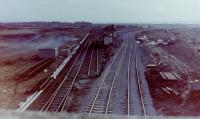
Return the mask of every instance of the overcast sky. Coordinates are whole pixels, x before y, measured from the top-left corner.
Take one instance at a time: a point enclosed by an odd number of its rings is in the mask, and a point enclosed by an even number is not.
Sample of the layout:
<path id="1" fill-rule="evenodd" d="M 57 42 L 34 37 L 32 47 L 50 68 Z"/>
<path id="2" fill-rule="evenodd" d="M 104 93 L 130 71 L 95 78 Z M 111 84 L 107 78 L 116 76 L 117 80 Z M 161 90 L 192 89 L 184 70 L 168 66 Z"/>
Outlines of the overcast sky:
<path id="1" fill-rule="evenodd" d="M 110 22 L 119 23 L 200 23 L 200 0 L 0 0 L 0 22 L 6 22 L 39 21 L 64 21 L 68 22 L 79 21 L 88 21 L 102 23 Z"/>

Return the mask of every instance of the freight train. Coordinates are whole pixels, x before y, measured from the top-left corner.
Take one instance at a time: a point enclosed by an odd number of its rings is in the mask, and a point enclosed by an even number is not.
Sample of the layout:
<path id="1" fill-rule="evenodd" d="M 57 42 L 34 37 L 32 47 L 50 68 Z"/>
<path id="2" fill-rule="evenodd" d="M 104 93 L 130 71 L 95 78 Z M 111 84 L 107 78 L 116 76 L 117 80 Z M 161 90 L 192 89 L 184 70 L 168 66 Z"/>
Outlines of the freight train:
<path id="1" fill-rule="evenodd" d="M 79 43 L 68 56 L 55 71 L 51 76 L 46 79 L 42 81 L 39 81 L 38 84 L 33 84 L 35 85 L 31 88 L 33 89 L 28 89 L 26 93 L 31 93 L 38 90 L 42 90 L 48 87 L 53 81 L 54 80 L 55 80 L 60 76 L 62 75 L 65 70 L 64 70 L 66 67 L 74 62 L 77 56 L 81 49 L 81 47 L 85 45 L 87 40 L 90 39 L 91 35 L 89 34 L 87 34 L 83 39 L 83 40 L 79 42 Z"/>

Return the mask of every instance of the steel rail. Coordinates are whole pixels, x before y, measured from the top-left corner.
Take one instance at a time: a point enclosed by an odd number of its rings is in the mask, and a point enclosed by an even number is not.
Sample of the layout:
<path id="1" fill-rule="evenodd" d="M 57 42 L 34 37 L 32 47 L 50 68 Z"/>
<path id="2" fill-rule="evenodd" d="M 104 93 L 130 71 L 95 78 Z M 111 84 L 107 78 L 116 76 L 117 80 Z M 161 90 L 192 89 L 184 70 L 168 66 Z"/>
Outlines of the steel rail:
<path id="1" fill-rule="evenodd" d="M 79 53 L 74 62 L 72 65 L 64 78 L 64 79 L 60 84 L 56 90 L 55 90 L 53 94 L 45 104 L 40 111 L 47 111 L 47 107 L 49 107 L 49 106 L 53 101 L 53 100 L 56 96 L 56 95 L 62 86 L 63 84 L 66 80 L 69 74 L 74 66 L 77 62 L 80 56 L 84 49 L 87 45 L 87 43 L 85 43 L 85 44 Z"/>
<path id="2" fill-rule="evenodd" d="M 97 99 L 103 85 L 110 70 L 112 66 L 115 62 L 120 53 L 121 49 L 122 51 L 123 46 L 123 44 L 117 52 L 114 58 L 111 63 L 108 67 L 107 73 L 106 71 L 105 74 L 103 77 L 99 87 L 96 94 L 92 103 L 92 107 L 91 105 L 89 112 L 89 116 L 91 114 L 93 109 L 95 105 L 95 103 Z"/>
<path id="3" fill-rule="evenodd" d="M 108 112 L 111 100 L 112 100 L 112 95 L 113 89 L 117 79 L 118 74 L 119 76 L 119 72 L 121 69 L 121 65 L 122 67 L 123 61 L 122 63 L 125 53 L 125 52 L 128 48 L 127 44 L 128 45 L 127 43 L 126 47 L 123 52 L 121 58 L 120 56 L 120 60 L 118 64 L 117 63 L 117 68 L 115 73 L 114 76 L 110 90 L 108 100 L 106 106 L 105 117 L 108 113 Z"/>
<path id="4" fill-rule="evenodd" d="M 137 83 L 139 91 L 141 102 L 143 114 L 144 118 L 146 119 L 147 116 L 145 107 L 143 93 L 141 85 L 141 81 L 139 72 L 138 61 L 138 53 L 136 44 L 136 40 L 134 44 L 135 44 L 135 63 L 136 75 Z"/>

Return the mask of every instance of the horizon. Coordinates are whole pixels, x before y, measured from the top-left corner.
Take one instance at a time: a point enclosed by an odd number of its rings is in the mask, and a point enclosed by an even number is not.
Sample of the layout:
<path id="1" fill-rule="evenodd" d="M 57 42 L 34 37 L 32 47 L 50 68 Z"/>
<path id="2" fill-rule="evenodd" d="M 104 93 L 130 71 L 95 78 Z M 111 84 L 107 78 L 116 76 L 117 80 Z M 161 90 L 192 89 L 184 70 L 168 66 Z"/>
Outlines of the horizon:
<path id="1" fill-rule="evenodd" d="M 175 23 L 177 22 L 171 23 L 167 23 L 169 22 L 163 23 L 151 23 L 145 22 L 147 23 L 143 22 L 139 23 L 134 22 L 130 23 L 123 22 L 119 23 L 121 22 L 116 23 L 118 22 L 114 23 L 115 22 L 109 22 L 105 23 L 107 22 L 101 22 L 103 23 L 99 22 L 81 21 L 27 21 L 11 22 L 1 22 L 0 20 L 0 24 L 12 24 L 27 23 L 69 23 L 71 24 L 79 22 L 95 24 L 124 24 L 131 25 L 129 24 L 135 25 L 133 24 L 138 25 L 136 24 L 143 25 L 200 25 L 200 23 Z"/>
<path id="2" fill-rule="evenodd" d="M 20 2 L 17 0 L 9 0 L 5 1 L 1 0 L 0 9 L 0 22 L 6 23 L 21 22 L 26 22 L 43 21 L 50 22 L 52 21 L 65 22 L 88 21 L 94 23 L 127 23 L 150 24 L 200 24 L 200 15 L 194 13 L 200 10 L 198 6 L 200 5 L 200 1 L 192 0 L 188 1 L 176 0 L 167 0 L 163 1 L 157 0 L 127 0 L 123 1 L 117 0 L 103 0 L 99 1 L 91 0 L 80 1 L 76 0 L 63 0 L 51 1 L 43 0 L 45 1 L 33 0 L 21 0 Z M 190 9 L 195 8 L 196 10 Z"/>

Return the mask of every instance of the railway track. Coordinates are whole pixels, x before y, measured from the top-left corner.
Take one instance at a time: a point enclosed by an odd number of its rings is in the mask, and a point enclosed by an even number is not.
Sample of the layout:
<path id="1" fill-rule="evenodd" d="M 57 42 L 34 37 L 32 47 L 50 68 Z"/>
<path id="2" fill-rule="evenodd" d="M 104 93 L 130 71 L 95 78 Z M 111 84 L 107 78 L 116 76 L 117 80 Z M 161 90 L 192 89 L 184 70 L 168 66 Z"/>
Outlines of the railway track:
<path id="1" fill-rule="evenodd" d="M 84 51 L 85 49 L 86 51 L 86 45 L 87 47 L 93 37 L 90 35 L 86 41 L 86 42 L 82 48 L 81 48 L 79 53 L 77 54 L 75 59 L 74 60 L 69 62 L 67 66 L 67 67 L 64 68 L 60 76 L 55 80 L 51 80 L 51 81 L 44 84 L 45 85 L 43 89 L 44 90 L 42 95 L 27 108 L 30 110 L 34 110 L 43 111 L 44 106 L 46 106 L 52 99 L 55 95 L 56 93 L 63 83 L 63 82 L 67 80 L 66 77 L 67 79 L 66 75 L 70 75 L 68 74 L 73 70 L 75 70 L 72 72 L 77 72 L 75 71 L 77 70 L 72 68 L 79 66 L 81 57 L 83 57 Z M 69 82 L 70 84 L 70 81 Z"/>
<path id="2" fill-rule="evenodd" d="M 114 91 L 116 87 L 116 84 L 117 80 L 116 82 L 118 75 L 119 77 L 120 72 L 119 74 L 120 71 L 125 57 L 124 58 L 125 52 L 127 49 L 127 47 L 126 47 L 123 53 L 121 58 L 120 59 L 119 63 L 117 67 L 117 69 L 114 75 L 114 76 L 110 89 L 108 97 L 108 100 L 106 106 L 105 115 L 106 115 L 110 112 L 111 114 L 112 110 L 112 104 L 113 106 L 112 102 L 112 99 Z"/>
<path id="3" fill-rule="evenodd" d="M 125 60 L 123 62 L 123 67 L 121 69 L 120 74 L 118 78 L 117 85 L 117 90 L 115 95 L 118 95 L 114 97 L 116 98 L 114 101 L 113 99 L 113 104 L 115 104 L 115 107 L 113 107 L 113 113 L 125 115 L 129 115 L 133 114 L 133 110 L 132 108 L 133 106 L 131 98 L 133 97 L 132 92 L 133 94 L 133 90 L 131 89 L 132 85 L 133 81 L 132 83 L 133 78 L 131 76 L 131 69 L 133 65 L 133 58 L 134 58 L 133 54 L 133 50 L 134 50 L 130 40 L 128 36 L 126 35 L 124 36 L 124 40 L 127 40 L 128 46 L 128 50 L 126 52 L 125 56 Z M 119 100 L 116 100 L 117 98 Z M 117 104 L 118 103 L 120 104 Z"/>
<path id="4" fill-rule="evenodd" d="M 138 52 L 136 43 L 132 39 L 131 35 L 127 35 L 123 43 L 116 53 L 112 60 L 110 62 L 106 69 L 101 75 L 98 79 L 97 85 L 90 93 L 89 101 L 87 99 L 87 104 L 85 111 L 90 114 L 96 113 L 106 115 L 121 112 L 121 114 L 133 115 L 131 114 L 143 115 L 145 119 L 149 113 L 149 107 L 146 88 L 144 84 L 144 80 L 141 79 L 142 75 L 140 65 L 138 59 Z M 47 112 L 45 111 L 58 112 L 67 111 L 69 106 L 68 106 L 70 102 L 77 103 L 74 101 L 70 101 L 76 91 L 76 82 L 78 82 L 80 78 L 80 72 L 84 72 L 84 74 L 91 76 L 95 74 L 98 75 L 98 49 L 91 48 L 90 46 L 92 42 L 95 38 L 95 35 L 93 35 L 83 47 L 77 56 L 74 62 L 68 68 L 58 80 L 57 82 L 53 83 L 54 86 L 46 89 L 50 91 L 51 96 L 50 97 L 47 91 L 47 97 L 43 98 L 43 103 L 38 103 L 40 106 L 40 111 Z M 83 64 L 85 65 L 83 68 Z M 120 94 L 120 96 L 117 95 Z"/>
<path id="5" fill-rule="evenodd" d="M 80 61 L 79 65 L 76 64 L 76 67 L 75 64 L 77 60 L 75 61 L 74 66 L 73 64 L 69 71 L 66 75 L 64 79 L 56 90 L 51 97 L 43 107 L 41 110 L 42 111 L 53 111 L 55 112 L 64 111 L 64 107 L 66 104 L 68 98 L 71 93 L 73 87 L 77 79 L 77 77 L 79 73 L 81 68 L 86 55 L 86 53 L 87 53 L 91 43 L 91 40 L 85 47 L 85 51 L 81 52 L 79 55 L 82 53 L 84 54 Z M 73 78 L 69 78 L 69 75 L 73 76 Z"/>
<path id="6" fill-rule="evenodd" d="M 94 49 L 92 48 L 90 59 L 89 64 L 89 68 L 87 73 L 88 75 L 89 76 L 91 72 L 91 67 L 93 56 Z"/>
<path id="7" fill-rule="evenodd" d="M 142 113 L 145 119 L 147 116 L 146 110 L 145 99 L 143 95 L 145 95 L 143 93 L 143 89 L 141 88 L 146 88 L 141 86 L 140 72 L 138 64 L 138 54 L 137 49 L 136 42 L 134 43 L 135 45 L 135 65 L 136 77 L 138 88 L 138 90 L 140 98 L 142 110 Z"/>
<path id="8" fill-rule="evenodd" d="M 135 80 L 136 78 L 135 83 L 137 84 L 137 88 L 136 88 L 138 93 L 137 93 L 139 98 L 138 102 L 140 105 L 140 115 L 141 115 L 146 119 L 148 115 L 156 115 L 156 112 L 153 106 L 152 101 L 150 94 L 150 93 L 147 82 L 146 82 L 144 74 L 144 69 L 143 64 L 140 62 L 139 57 L 140 59 L 139 54 L 138 46 L 135 40 L 131 40 L 132 43 L 134 48 L 135 59 L 134 63 L 135 61 Z"/>
<path id="9" fill-rule="evenodd" d="M 130 35 L 123 39 L 125 39 L 123 44 L 114 57 L 107 69 L 102 75 L 102 77 L 98 80 L 102 80 L 96 84 L 100 84 L 96 90 L 97 91 L 92 91 L 94 94 L 89 97 L 89 103 L 86 109 L 86 112 L 90 114 L 90 115 L 94 113 L 107 115 L 113 113 L 129 115 L 135 114 L 144 116 L 144 118 L 146 118 L 150 111 L 148 105 L 149 106 L 147 97 L 147 92 L 145 89 L 149 87 L 145 87 L 143 78 L 141 80 L 142 74 L 139 65 L 138 59 L 138 55 L 137 46 Z M 137 106 L 133 104 L 138 103 Z M 116 109 L 119 108 L 121 109 Z"/>
<path id="10" fill-rule="evenodd" d="M 96 54 L 97 52 L 96 57 L 97 61 L 96 62 L 96 74 L 98 77 L 99 73 L 99 65 L 98 67 L 99 61 L 99 51 L 97 47 Z"/>
<path id="11" fill-rule="evenodd" d="M 127 80 L 127 113 L 129 117 L 130 113 L 130 108 L 131 102 L 130 101 L 131 89 L 130 88 L 131 84 L 130 79 L 131 81 L 130 76 L 130 70 L 131 66 L 130 68 L 131 64 L 131 60 L 132 56 L 133 47 L 131 44 L 131 48 L 128 60 L 128 67 L 127 71 L 128 69 L 127 73 L 127 77 L 128 75 Z"/>
<path id="12" fill-rule="evenodd" d="M 99 56 L 98 52 L 98 48 L 94 47 L 91 47 L 91 51 L 90 60 L 89 59 L 90 62 L 88 66 L 90 66 L 88 68 L 87 75 L 90 77 L 97 77 L 98 75 L 98 71 L 99 73 L 98 68 L 98 62 L 99 64 L 98 57 L 99 57 L 98 54 Z"/>
<path id="13" fill-rule="evenodd" d="M 88 76 L 92 77 L 97 76 L 98 76 L 99 72 L 98 70 L 99 66 L 98 68 L 99 60 L 98 62 L 99 58 L 99 55 L 98 57 L 99 53 L 98 54 L 99 50 L 98 47 L 91 47 L 91 53 L 89 66 L 88 73 L 87 71 Z M 99 38 L 99 34 L 97 31 L 96 34 L 94 38 L 94 42 L 99 41 L 97 39 Z"/>
<path id="14" fill-rule="evenodd" d="M 90 113 L 88 114 L 97 113 L 102 113 L 106 115 L 106 114 L 110 113 L 111 104 L 112 100 L 112 94 L 115 83 L 116 78 L 120 69 L 122 63 L 122 59 L 124 55 L 126 47 L 126 46 L 124 43 L 120 48 L 109 66 L 107 71 L 104 73 L 99 86 L 95 94 L 90 101 L 90 103 L 87 108 L 86 112 Z M 111 74 L 112 75 L 109 79 L 111 80 L 108 80 L 108 78 Z M 108 99 L 105 99 L 105 97 L 108 97 Z M 114 70 L 117 69 L 117 71 Z"/>

